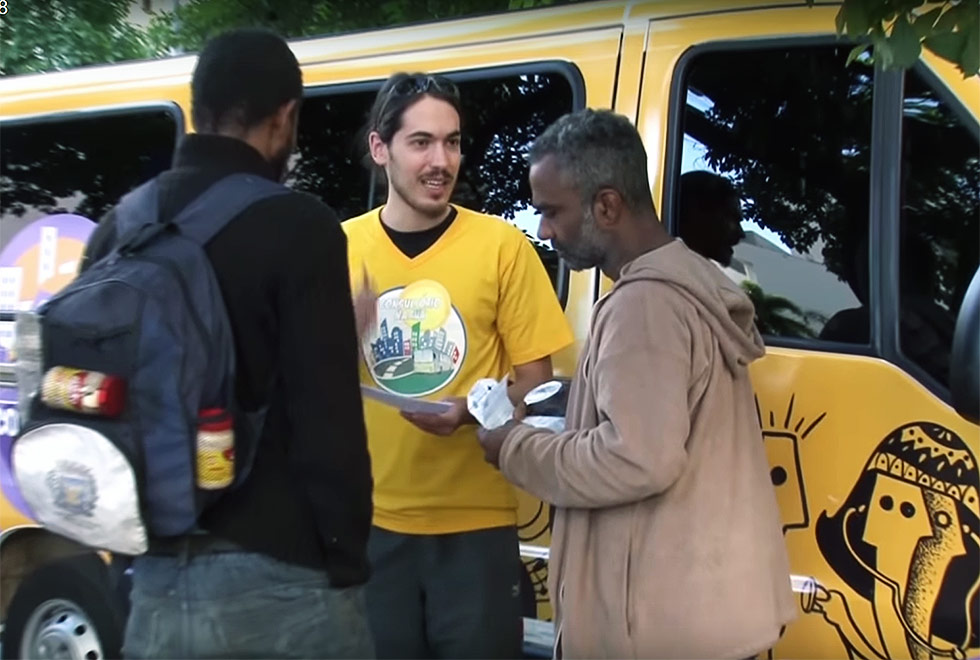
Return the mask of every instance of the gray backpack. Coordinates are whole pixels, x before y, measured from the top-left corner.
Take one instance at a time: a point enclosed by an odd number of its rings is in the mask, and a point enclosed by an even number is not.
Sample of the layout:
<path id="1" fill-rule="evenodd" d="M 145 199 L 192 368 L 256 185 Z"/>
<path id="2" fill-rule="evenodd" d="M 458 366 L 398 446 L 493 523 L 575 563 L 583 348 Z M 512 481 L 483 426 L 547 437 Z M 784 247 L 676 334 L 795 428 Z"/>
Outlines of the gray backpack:
<path id="1" fill-rule="evenodd" d="M 236 173 L 214 184 L 170 222 L 159 222 L 159 183 L 154 179 L 125 196 L 116 209 L 117 241 L 114 249 L 38 310 L 42 369 L 44 373 L 72 373 L 112 375 L 116 410 L 109 416 L 45 404 L 46 390 L 31 397 L 27 424 L 12 448 L 13 473 L 24 499 L 43 526 L 89 546 L 127 554 L 141 554 L 148 549 L 148 537 L 172 537 L 193 531 L 201 511 L 221 493 L 198 488 L 196 455 L 200 413 L 211 408 L 229 411 L 234 434 L 234 487 L 245 479 L 254 458 L 262 414 L 244 415 L 238 408 L 234 396 L 235 357 L 233 337 L 219 286 L 203 246 L 231 220 L 258 200 L 289 192 L 288 188 L 257 176 Z M 104 391 L 78 391 L 77 383 L 57 382 L 67 397 L 99 397 Z"/>

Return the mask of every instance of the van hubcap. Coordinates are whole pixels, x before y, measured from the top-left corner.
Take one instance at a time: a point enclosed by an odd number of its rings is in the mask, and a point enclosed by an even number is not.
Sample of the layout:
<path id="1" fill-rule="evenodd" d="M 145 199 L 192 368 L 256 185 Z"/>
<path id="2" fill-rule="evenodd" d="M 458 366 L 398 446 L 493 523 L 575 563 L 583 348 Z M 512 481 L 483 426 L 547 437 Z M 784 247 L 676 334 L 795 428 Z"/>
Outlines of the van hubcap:
<path id="1" fill-rule="evenodd" d="M 53 599 L 44 602 L 33 612 L 26 626 L 21 647 L 21 656 L 50 660 L 101 660 L 103 656 L 100 642 L 94 626 L 81 608 L 71 601 L 60 599 Z"/>

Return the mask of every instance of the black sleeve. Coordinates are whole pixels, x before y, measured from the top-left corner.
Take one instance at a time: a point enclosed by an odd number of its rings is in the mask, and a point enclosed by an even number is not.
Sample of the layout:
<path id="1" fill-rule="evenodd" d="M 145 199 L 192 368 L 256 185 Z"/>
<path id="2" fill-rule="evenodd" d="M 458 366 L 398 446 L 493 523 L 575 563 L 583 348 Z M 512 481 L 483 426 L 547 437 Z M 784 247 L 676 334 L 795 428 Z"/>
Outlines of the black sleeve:
<path id="1" fill-rule="evenodd" d="M 116 239 L 115 216 L 114 210 L 110 210 L 103 216 L 90 237 L 86 245 L 83 256 L 79 265 L 79 273 L 83 272 L 90 266 L 109 254 L 112 249 Z"/>
<path id="2" fill-rule="evenodd" d="M 288 458 L 295 477 L 309 495 L 325 551 L 339 550 L 338 541 L 348 548 L 365 548 L 372 517 L 372 480 L 358 375 L 358 348 L 349 278 L 346 237 L 333 212 L 321 204 L 322 213 L 308 223 L 303 223 L 291 242 L 289 262 L 282 266 L 277 309 L 280 322 L 281 370 L 292 433 Z"/>

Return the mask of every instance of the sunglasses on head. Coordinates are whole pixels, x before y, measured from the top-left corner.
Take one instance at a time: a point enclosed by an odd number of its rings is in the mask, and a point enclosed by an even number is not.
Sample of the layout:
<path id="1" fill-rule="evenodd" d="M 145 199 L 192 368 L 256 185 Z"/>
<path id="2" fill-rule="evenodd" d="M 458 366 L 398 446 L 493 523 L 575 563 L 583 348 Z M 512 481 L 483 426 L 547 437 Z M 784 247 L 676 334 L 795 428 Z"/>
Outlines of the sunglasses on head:
<path id="1" fill-rule="evenodd" d="M 390 88 L 387 94 L 389 98 L 393 96 L 404 96 L 420 94 L 432 91 L 458 98 L 459 94 L 457 86 L 450 80 L 442 76 L 430 75 L 412 75 L 401 80 Z"/>

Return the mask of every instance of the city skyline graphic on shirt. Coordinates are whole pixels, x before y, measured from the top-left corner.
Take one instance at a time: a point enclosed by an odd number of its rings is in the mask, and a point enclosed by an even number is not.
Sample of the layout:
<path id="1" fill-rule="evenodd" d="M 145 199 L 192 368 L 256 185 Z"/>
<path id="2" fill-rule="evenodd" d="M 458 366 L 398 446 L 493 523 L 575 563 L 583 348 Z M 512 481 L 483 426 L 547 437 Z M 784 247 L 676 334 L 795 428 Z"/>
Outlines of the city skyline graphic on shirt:
<path id="1" fill-rule="evenodd" d="M 383 389 L 399 394 L 411 396 L 423 396 L 437 391 L 446 385 L 455 377 L 462 365 L 466 354 L 466 333 L 460 315 L 451 302 L 448 292 L 441 284 L 432 280 L 420 280 L 408 286 L 392 289 L 380 295 L 378 301 L 378 315 L 374 333 L 365 341 L 364 352 L 367 365 L 374 381 Z"/>

